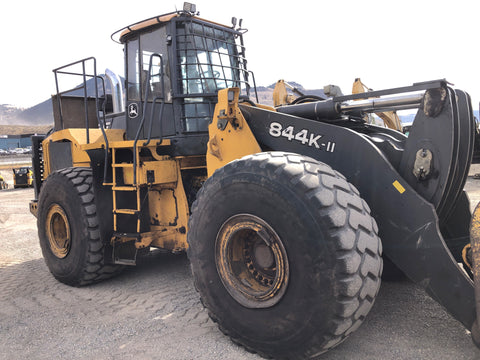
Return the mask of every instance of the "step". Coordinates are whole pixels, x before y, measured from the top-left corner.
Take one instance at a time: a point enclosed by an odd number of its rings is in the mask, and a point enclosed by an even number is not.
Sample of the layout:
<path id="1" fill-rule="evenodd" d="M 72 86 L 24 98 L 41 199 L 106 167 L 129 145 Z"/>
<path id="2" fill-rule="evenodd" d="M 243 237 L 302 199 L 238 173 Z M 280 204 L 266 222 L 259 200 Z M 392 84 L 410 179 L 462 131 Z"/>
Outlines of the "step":
<path id="1" fill-rule="evenodd" d="M 112 240 L 114 239 L 116 240 L 111 243 L 122 242 L 121 239 L 127 239 L 127 241 L 139 240 L 140 238 L 140 233 L 132 233 L 118 232 L 114 231 L 112 235 Z"/>
<path id="2" fill-rule="evenodd" d="M 112 213 L 117 214 L 123 214 L 132 215 L 136 215 L 140 212 L 138 210 L 134 209 L 117 209 L 112 211 L 114 212 Z"/>
<path id="3" fill-rule="evenodd" d="M 116 164 L 112 164 L 112 167 L 119 168 L 133 168 L 133 163 L 120 163 Z"/>
<path id="4" fill-rule="evenodd" d="M 112 186 L 112 190 L 115 191 L 136 191 L 137 188 L 134 186 Z"/>
<path id="5" fill-rule="evenodd" d="M 114 232 L 112 235 L 112 243 L 113 247 L 112 252 L 112 259 L 115 264 L 128 265 L 136 265 L 136 261 L 138 250 L 135 246 L 135 242 L 140 239 L 140 234 L 136 233 L 124 233 Z"/>

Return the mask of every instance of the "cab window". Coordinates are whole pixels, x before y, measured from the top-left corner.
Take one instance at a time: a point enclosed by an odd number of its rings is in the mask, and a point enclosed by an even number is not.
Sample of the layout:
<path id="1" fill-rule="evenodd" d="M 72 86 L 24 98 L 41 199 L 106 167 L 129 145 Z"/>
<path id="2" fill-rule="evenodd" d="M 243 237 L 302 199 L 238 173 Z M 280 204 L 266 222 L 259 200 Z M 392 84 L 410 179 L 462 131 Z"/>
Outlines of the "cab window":
<path id="1" fill-rule="evenodd" d="M 138 101 L 145 100 L 147 87 L 149 91 L 149 96 L 148 100 L 151 101 L 156 98 L 162 98 L 167 102 L 171 102 L 170 93 L 171 86 L 170 83 L 167 52 L 166 35 L 165 28 L 160 28 L 140 35 L 138 39 L 132 40 L 127 44 L 127 65 L 128 99 Z M 152 60 L 152 66 L 150 70 L 150 79 L 147 85 L 150 60 Z M 163 70 L 161 67 L 161 62 L 159 57 L 153 54 L 158 54 L 162 56 L 163 64 Z M 164 93 L 162 93 L 162 71 L 163 73 L 163 85 Z"/>

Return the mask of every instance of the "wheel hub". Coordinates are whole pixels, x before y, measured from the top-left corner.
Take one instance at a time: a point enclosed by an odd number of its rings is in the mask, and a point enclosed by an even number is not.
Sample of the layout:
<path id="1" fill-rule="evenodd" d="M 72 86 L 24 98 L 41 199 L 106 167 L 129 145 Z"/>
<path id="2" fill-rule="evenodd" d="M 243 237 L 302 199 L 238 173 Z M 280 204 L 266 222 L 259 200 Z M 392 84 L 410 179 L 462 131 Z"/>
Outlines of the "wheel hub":
<path id="1" fill-rule="evenodd" d="M 271 268 L 274 264 L 274 256 L 273 252 L 266 244 L 262 243 L 258 244 L 255 244 L 254 249 L 254 257 L 259 267 L 264 268 Z"/>
<path id="2" fill-rule="evenodd" d="M 66 257 L 70 251 L 71 243 L 71 237 L 68 219 L 65 212 L 62 207 L 57 204 L 53 204 L 48 211 L 46 219 L 46 234 L 48 238 L 51 251 L 56 257 L 61 259 Z"/>
<path id="3" fill-rule="evenodd" d="M 242 305 L 248 308 L 268 308 L 278 303 L 285 293 L 288 284 L 289 274 L 289 265 L 286 251 L 280 238 L 272 228 L 259 217 L 249 214 L 241 214 L 230 217 L 221 227 L 216 240 L 216 261 L 217 271 L 225 288 L 234 299 Z"/>

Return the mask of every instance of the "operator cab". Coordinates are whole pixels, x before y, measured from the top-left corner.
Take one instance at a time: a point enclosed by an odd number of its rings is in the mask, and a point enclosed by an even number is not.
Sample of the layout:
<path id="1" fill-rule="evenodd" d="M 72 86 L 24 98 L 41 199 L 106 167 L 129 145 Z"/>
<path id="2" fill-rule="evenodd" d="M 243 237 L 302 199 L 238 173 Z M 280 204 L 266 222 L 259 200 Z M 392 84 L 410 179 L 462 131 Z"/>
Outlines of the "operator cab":
<path id="1" fill-rule="evenodd" d="M 126 139 L 149 139 L 176 138 L 172 143 L 174 148 L 173 155 L 189 155 L 205 153 L 208 139 L 208 124 L 212 121 L 218 90 L 233 87 L 239 87 L 248 94 L 249 88 L 242 36 L 245 31 L 239 28 L 224 26 L 198 18 L 188 3 L 182 11 L 172 13 L 145 20 L 122 29 L 112 35 L 120 34 L 118 39 L 125 47 L 126 83 Z"/>

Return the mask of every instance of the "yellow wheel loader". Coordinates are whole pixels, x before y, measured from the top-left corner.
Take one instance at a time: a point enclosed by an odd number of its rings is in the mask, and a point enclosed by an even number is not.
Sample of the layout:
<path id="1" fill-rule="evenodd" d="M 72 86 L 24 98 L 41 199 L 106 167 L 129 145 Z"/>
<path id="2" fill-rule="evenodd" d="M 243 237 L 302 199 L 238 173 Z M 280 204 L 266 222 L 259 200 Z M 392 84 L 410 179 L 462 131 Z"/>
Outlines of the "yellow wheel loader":
<path id="1" fill-rule="evenodd" d="M 33 173 L 31 167 L 21 167 L 12 169 L 13 173 L 14 188 L 25 187 L 32 187 L 33 185 Z"/>
<path id="2" fill-rule="evenodd" d="M 137 254 L 151 247 L 175 252 L 188 251 L 195 285 L 211 317 L 232 340 L 266 357 L 291 359 L 314 358 L 345 340 L 365 320 L 379 290 L 384 256 L 433 297 L 480 342 L 478 319 L 480 295 L 478 282 L 480 252 L 478 234 L 480 211 L 475 212 L 471 237 L 469 231 L 472 217 L 464 187 L 473 151 L 474 123 L 469 95 L 441 80 L 418 83 L 409 86 L 330 98 L 304 97 L 292 104 L 274 108 L 257 103 L 253 73 L 247 69 L 243 36 L 246 31 L 234 18 L 229 26 L 199 18 L 193 5 L 187 3 L 183 10 L 161 15 L 127 26 L 111 36 L 125 47 L 125 80 L 108 71 L 97 73 L 95 58 L 87 58 L 54 70 L 58 93 L 52 96 L 55 128 L 47 137 L 32 137 L 35 196 L 29 207 L 37 218 L 40 244 L 48 268 L 57 280 L 73 286 L 91 284 L 119 273 L 124 266 L 136 264 Z M 364 113 L 407 108 L 419 109 L 409 137 L 397 131 L 364 123 Z M 59 85 L 63 77 L 78 77 L 79 87 L 65 90 Z M 463 261 L 472 267 L 473 276 L 464 270 Z"/>

